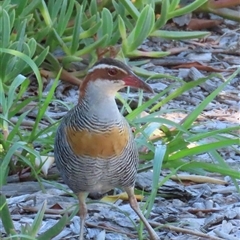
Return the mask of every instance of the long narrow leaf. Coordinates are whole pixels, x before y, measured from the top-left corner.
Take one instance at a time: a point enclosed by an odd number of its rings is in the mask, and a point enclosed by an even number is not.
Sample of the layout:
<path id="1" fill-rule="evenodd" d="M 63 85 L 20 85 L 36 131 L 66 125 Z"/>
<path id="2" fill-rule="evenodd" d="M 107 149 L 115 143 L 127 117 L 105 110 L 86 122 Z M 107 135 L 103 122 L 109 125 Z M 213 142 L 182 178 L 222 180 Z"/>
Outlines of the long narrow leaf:
<path id="1" fill-rule="evenodd" d="M 81 7 L 78 3 L 77 6 L 77 14 L 75 18 L 75 22 L 74 26 L 72 39 L 70 51 L 73 56 L 74 54 L 77 50 L 79 46 L 79 37 L 81 29 L 82 15 L 82 5 Z"/>
<path id="2" fill-rule="evenodd" d="M 36 217 L 35 217 L 31 227 L 31 231 L 30 233 L 32 237 L 35 237 L 41 226 L 44 215 L 46 209 L 47 203 L 47 201 L 45 200 L 42 205 L 37 214 Z"/>
<path id="3" fill-rule="evenodd" d="M 169 0 L 163 0 L 161 6 L 161 14 L 159 18 L 155 23 L 154 28 L 154 30 L 157 30 L 163 27 L 166 23 L 168 19 L 169 5 Z M 173 4 L 172 2 L 171 5 Z"/>
<path id="4" fill-rule="evenodd" d="M 176 168 L 180 166 L 180 169 L 184 171 L 193 171 L 197 169 L 203 169 L 206 171 L 215 173 L 219 173 L 225 176 L 229 176 L 238 179 L 240 179 L 240 172 L 237 170 L 233 170 L 235 169 L 228 168 L 218 165 L 215 163 L 208 163 L 193 161 L 187 163 L 181 160 L 176 160 L 174 161 L 168 161 L 163 164 L 165 168 Z"/>
<path id="5" fill-rule="evenodd" d="M 182 94 L 184 92 L 208 80 L 209 78 L 208 76 L 207 78 L 203 78 L 199 79 L 196 81 L 192 82 L 188 82 L 186 83 L 182 86 L 176 90 L 168 96 L 158 103 L 153 107 L 152 107 L 150 111 L 152 112 L 156 110 L 162 106 L 166 103 L 178 96 Z"/>
<path id="6" fill-rule="evenodd" d="M 10 24 L 10 19 L 8 14 L 6 10 L 4 9 L 1 10 L 2 12 L 0 16 L 0 17 L 1 31 L 2 29 L 1 35 L 1 39 L 0 44 L 1 42 L 1 47 L 3 47 L 3 48 L 8 46 L 10 42 L 10 35 L 11 31 Z"/>
<path id="7" fill-rule="evenodd" d="M 135 7 L 131 1 L 127 0 L 119 0 L 120 4 L 121 2 L 122 4 L 134 20 L 137 21 L 138 18 L 140 14 L 136 7 Z"/>
<path id="8" fill-rule="evenodd" d="M 191 124 L 195 121 L 198 116 L 200 112 L 202 112 L 205 107 L 223 90 L 226 85 L 228 85 L 231 80 L 240 73 L 240 68 L 234 72 L 227 80 L 208 96 L 205 98 L 203 102 L 199 104 L 197 108 L 191 113 L 183 124 L 183 128 L 184 126 L 186 129 L 190 128 Z"/>
<path id="9" fill-rule="evenodd" d="M 178 6 L 180 2 L 180 0 L 171 0 L 171 2 L 168 10 L 170 11 L 168 12 L 171 12 L 175 10 Z"/>
<path id="10" fill-rule="evenodd" d="M 64 228 L 69 220 L 68 216 L 66 215 L 68 214 L 64 214 L 62 218 L 52 227 L 50 228 L 39 236 L 37 238 L 38 240 L 42 240 L 51 239 L 59 234 Z"/>
<path id="11" fill-rule="evenodd" d="M 6 197 L 2 194 L 0 194 L 0 215 L 2 222 L 4 228 L 7 234 L 8 234 L 15 232 L 16 234 L 14 227 L 10 212 L 7 204 Z"/>
<path id="12" fill-rule="evenodd" d="M 129 51 L 131 52 L 137 49 L 148 36 L 154 26 L 154 13 L 152 8 L 148 5 L 146 5 L 146 6 L 142 11 L 136 23 L 136 25 L 134 29 L 127 39 L 127 41 L 129 45 Z"/>
<path id="13" fill-rule="evenodd" d="M 96 48 L 100 47 L 105 42 L 108 37 L 106 34 L 105 36 L 93 43 L 87 46 L 83 49 L 76 52 L 75 54 L 76 56 L 80 56 L 90 53 L 92 51 L 96 50 Z"/>
<path id="14" fill-rule="evenodd" d="M 61 70 L 58 74 L 58 75 L 54 81 L 52 86 L 43 104 L 41 102 L 40 104 L 38 113 L 36 118 L 35 123 L 32 130 L 31 134 L 29 138 L 29 142 L 33 142 L 34 141 L 36 137 L 36 133 L 38 129 L 38 126 L 41 120 L 46 112 L 47 109 L 49 105 L 52 100 L 55 90 L 57 86 L 58 81 L 60 76 Z"/>
<path id="15" fill-rule="evenodd" d="M 198 141 L 205 138 L 210 137 L 215 137 L 213 136 L 218 135 L 222 133 L 228 133 L 228 134 L 232 132 L 233 131 L 237 132 L 236 131 L 240 130 L 240 126 L 234 126 L 236 127 L 232 127 L 221 129 L 211 131 L 207 130 L 205 131 L 207 132 L 199 133 L 195 134 L 187 138 L 186 140 L 190 142 Z"/>
<path id="16" fill-rule="evenodd" d="M 190 156 L 207 152 L 214 149 L 218 149 L 224 147 L 233 145 L 237 145 L 239 142 L 239 140 L 238 139 L 231 139 L 227 140 L 216 142 L 205 144 L 187 149 L 184 149 L 176 153 L 175 153 L 168 157 L 168 159 L 169 161 L 174 160 L 181 159 L 181 158 Z"/>
<path id="17" fill-rule="evenodd" d="M 102 26 L 99 30 L 99 36 L 100 38 L 105 35 L 108 35 L 108 39 L 106 40 L 104 45 L 102 46 L 104 47 L 108 46 L 108 44 L 112 36 L 113 26 L 113 20 L 111 12 L 106 8 L 105 7 L 102 11 L 102 22 L 103 20 Z"/>
<path id="18" fill-rule="evenodd" d="M 168 18 L 171 19 L 171 18 L 179 16 L 192 12 L 197 9 L 208 1 L 209 0 L 196 0 L 194 1 L 190 4 L 186 5 L 185 7 L 181 8 L 169 13 Z"/>
<path id="19" fill-rule="evenodd" d="M 164 39 L 179 40 L 187 39 L 198 38 L 202 38 L 210 34 L 210 32 L 198 31 L 187 32 L 185 31 L 171 31 L 161 30 L 157 30 L 152 32 L 151 31 L 150 36 L 152 36 L 159 37 Z"/>
<path id="20" fill-rule="evenodd" d="M 24 61 L 31 67 L 33 71 L 36 76 L 38 82 L 38 86 L 39 92 L 38 91 L 39 97 L 40 100 L 41 98 L 41 94 L 43 85 L 42 84 L 41 78 L 38 68 L 32 59 L 26 55 L 22 53 L 15 50 L 8 49 L 4 48 L 0 48 L 0 53 L 1 51 L 9 54 L 10 54 L 14 56 L 16 56 L 20 58 Z"/>
<path id="21" fill-rule="evenodd" d="M 12 157 L 18 149 L 23 149 L 32 154 L 38 158 L 40 159 L 40 158 L 39 154 L 35 153 L 37 152 L 26 146 L 27 143 L 25 142 L 22 142 L 18 141 L 20 142 L 15 142 L 8 151 L 4 157 L 3 160 L 0 165 L 0 188 L 6 183 L 6 179 L 5 178 L 8 173 L 9 165 L 10 162 Z"/>

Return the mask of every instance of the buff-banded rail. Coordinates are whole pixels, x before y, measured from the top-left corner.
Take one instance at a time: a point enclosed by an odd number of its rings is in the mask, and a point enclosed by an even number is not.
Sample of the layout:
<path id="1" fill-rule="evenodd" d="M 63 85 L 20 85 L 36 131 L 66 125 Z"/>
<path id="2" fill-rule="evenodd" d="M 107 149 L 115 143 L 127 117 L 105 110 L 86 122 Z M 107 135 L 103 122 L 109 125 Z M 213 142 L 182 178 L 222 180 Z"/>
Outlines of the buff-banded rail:
<path id="1" fill-rule="evenodd" d="M 80 226 L 80 233 L 79 240 L 84 240 L 84 227 L 87 214 L 87 210 L 86 199 L 89 193 L 101 193 L 106 192 L 116 187 L 122 188 L 128 195 L 130 205 L 144 224 L 149 234 L 150 240 L 158 240 L 160 239 L 144 216 L 140 209 L 134 193 L 134 188 L 139 158 L 138 152 L 130 126 L 126 120 L 119 111 L 115 100 L 115 96 L 118 90 L 128 86 L 141 89 L 152 92 L 151 87 L 133 73 L 129 67 L 120 61 L 109 58 L 103 58 L 90 68 L 79 89 L 79 99 L 78 104 L 69 111 L 63 118 L 58 128 L 55 139 L 54 152 L 57 167 L 64 181 L 74 193 L 78 196 L 79 204 Z"/>

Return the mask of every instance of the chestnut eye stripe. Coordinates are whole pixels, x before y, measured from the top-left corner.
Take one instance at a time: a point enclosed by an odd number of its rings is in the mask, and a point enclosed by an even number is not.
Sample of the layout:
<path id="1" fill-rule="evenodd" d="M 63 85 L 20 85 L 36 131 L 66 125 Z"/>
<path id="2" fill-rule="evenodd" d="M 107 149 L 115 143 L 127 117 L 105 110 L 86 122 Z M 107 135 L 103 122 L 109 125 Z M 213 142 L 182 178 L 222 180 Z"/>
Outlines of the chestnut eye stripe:
<path id="1" fill-rule="evenodd" d="M 88 73 L 91 73 L 98 69 L 117 69 L 117 70 L 122 72 L 127 75 L 128 73 L 123 69 L 116 66 L 105 64 L 99 64 L 95 66 L 88 71 Z"/>

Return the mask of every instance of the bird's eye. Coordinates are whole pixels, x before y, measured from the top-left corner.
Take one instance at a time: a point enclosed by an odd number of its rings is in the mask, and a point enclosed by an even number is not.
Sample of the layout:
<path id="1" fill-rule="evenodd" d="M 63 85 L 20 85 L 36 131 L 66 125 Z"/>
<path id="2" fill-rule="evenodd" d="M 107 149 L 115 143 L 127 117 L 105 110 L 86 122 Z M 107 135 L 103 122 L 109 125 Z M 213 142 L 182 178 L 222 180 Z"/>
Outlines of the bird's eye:
<path id="1" fill-rule="evenodd" d="M 108 69 L 108 75 L 113 76 L 117 74 L 118 73 L 117 69 L 111 68 L 113 69 Z"/>

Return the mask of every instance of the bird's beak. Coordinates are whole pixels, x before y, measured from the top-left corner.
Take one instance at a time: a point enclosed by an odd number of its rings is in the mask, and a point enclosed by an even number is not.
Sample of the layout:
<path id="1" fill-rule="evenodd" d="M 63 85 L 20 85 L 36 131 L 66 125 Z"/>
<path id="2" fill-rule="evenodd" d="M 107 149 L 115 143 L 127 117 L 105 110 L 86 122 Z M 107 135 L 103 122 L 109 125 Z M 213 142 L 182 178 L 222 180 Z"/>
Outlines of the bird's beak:
<path id="1" fill-rule="evenodd" d="M 125 84 L 125 86 L 128 86 L 141 89 L 145 90 L 147 92 L 154 93 L 154 92 L 150 86 L 141 79 L 134 74 L 130 74 L 132 75 L 129 75 L 123 79 L 123 80 Z"/>

